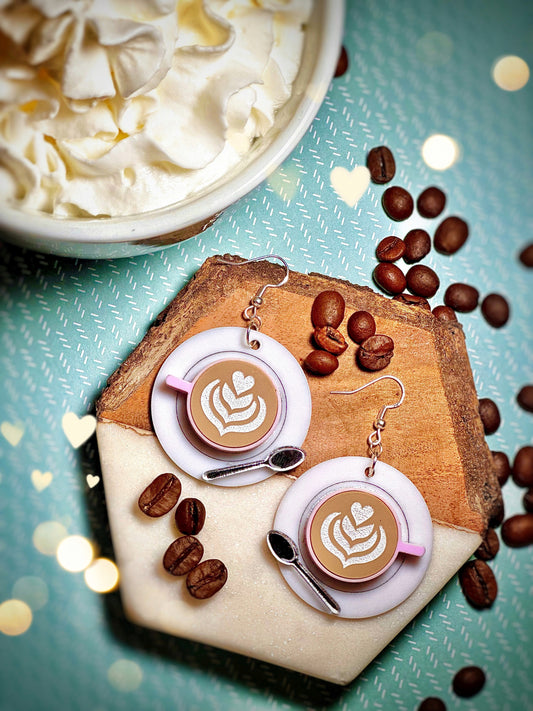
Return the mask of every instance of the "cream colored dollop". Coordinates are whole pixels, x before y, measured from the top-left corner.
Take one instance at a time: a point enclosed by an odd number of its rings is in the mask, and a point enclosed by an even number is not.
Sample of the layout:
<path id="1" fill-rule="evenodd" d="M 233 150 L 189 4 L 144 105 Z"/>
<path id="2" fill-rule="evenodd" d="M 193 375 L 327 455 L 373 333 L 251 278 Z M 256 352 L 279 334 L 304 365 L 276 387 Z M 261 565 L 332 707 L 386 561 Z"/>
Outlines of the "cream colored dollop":
<path id="1" fill-rule="evenodd" d="M 288 99 L 299 67 L 305 28 L 313 0 L 30 0 L 0 1 L 0 200 L 23 209 L 38 210 L 61 216 L 120 216 L 148 211 L 183 200 L 217 180 L 238 163 L 256 138 L 265 134 L 272 125 L 277 111 Z"/>

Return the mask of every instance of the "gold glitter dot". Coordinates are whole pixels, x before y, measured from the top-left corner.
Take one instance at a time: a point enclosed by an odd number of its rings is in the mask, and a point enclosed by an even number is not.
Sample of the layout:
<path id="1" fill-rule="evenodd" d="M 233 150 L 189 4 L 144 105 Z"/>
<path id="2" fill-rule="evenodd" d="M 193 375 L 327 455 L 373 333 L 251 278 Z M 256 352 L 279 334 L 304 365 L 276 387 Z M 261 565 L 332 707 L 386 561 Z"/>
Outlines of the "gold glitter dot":
<path id="1" fill-rule="evenodd" d="M 12 593 L 13 597 L 23 601 L 34 611 L 42 608 L 48 601 L 48 586 L 42 579 L 35 576 L 25 576 L 17 580 L 13 586 Z"/>
<path id="2" fill-rule="evenodd" d="M 443 134 L 434 134 L 426 139 L 422 147 L 422 155 L 423 159 L 428 166 L 436 170 L 445 170 L 451 167 L 460 157 L 460 151 L 459 146 L 453 138 Z"/>
<path id="3" fill-rule="evenodd" d="M 110 592 L 115 589 L 118 583 L 119 575 L 118 569 L 114 562 L 105 558 L 98 558 L 85 570 L 84 574 L 85 582 L 89 588 L 96 592 L 103 593 Z"/>
<path id="4" fill-rule="evenodd" d="M 84 570 L 91 564 L 94 553 L 91 543 L 85 538 L 79 535 L 71 535 L 61 541 L 57 549 L 57 559 L 60 565 L 66 570 L 70 572 L 80 572 Z"/>
<path id="5" fill-rule="evenodd" d="M 0 604 L 0 632 L 9 636 L 15 636 L 23 634 L 28 630 L 32 622 L 32 612 L 29 606 L 21 600 L 15 599 L 11 599 Z"/>
<path id="6" fill-rule="evenodd" d="M 492 69 L 492 77 L 497 86 L 506 91 L 516 91 L 521 89 L 528 83 L 530 72 L 528 65 L 522 58 L 512 55 L 507 55 L 497 60 Z"/>
<path id="7" fill-rule="evenodd" d="M 59 544 L 68 534 L 66 528 L 60 523 L 56 521 L 47 521 L 38 525 L 34 531 L 33 538 L 33 543 L 36 549 L 43 554 L 51 556 L 55 555 Z"/>
<path id="8" fill-rule="evenodd" d="M 119 691 L 128 692 L 136 690 L 139 686 L 142 680 L 142 671 L 137 663 L 124 659 L 120 659 L 112 664 L 108 671 L 108 680 L 113 687 Z"/>

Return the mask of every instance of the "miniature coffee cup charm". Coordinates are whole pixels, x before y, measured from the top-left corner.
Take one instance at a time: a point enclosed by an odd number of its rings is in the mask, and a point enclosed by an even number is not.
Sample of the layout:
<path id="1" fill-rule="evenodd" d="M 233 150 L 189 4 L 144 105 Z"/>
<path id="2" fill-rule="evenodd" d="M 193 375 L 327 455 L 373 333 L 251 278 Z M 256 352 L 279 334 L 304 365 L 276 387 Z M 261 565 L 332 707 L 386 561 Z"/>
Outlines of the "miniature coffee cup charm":
<path id="1" fill-rule="evenodd" d="M 218 361 L 207 366 L 191 382 L 170 374 L 166 376 L 166 385 L 185 394 L 187 401 L 187 416 L 197 435 L 209 445 L 223 451 L 242 452 L 257 447 L 269 436 L 278 421 L 280 413 L 280 396 L 275 383 L 264 369 L 249 361 L 232 358 Z"/>
<path id="2" fill-rule="evenodd" d="M 359 583 L 371 580 L 385 572 L 392 564 L 399 553 L 416 556 L 423 556 L 426 547 L 402 541 L 400 523 L 393 510 L 383 499 L 371 492 L 355 488 L 343 491 L 337 491 L 318 504 L 309 517 L 306 528 L 306 538 L 307 548 L 313 561 L 321 571 L 337 580 L 349 583 Z"/>

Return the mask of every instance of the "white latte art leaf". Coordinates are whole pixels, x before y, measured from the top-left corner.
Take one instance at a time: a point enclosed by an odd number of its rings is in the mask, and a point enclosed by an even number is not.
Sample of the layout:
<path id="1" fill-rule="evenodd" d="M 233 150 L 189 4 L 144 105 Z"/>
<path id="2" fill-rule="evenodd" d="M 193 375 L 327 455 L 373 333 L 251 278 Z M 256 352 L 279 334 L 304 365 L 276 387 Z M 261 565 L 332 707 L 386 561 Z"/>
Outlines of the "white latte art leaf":
<path id="1" fill-rule="evenodd" d="M 359 534 L 358 527 L 354 527 L 347 517 L 342 518 L 341 512 L 333 512 L 326 517 L 322 523 L 320 531 L 321 541 L 325 548 L 339 560 L 344 568 L 369 563 L 378 559 L 385 551 L 387 544 L 387 536 L 381 524 L 378 531 L 374 531 L 374 524 L 362 527 L 363 535 Z M 352 541 L 356 539 L 360 541 L 352 546 L 345 536 L 346 534 Z M 362 520 L 367 520 L 369 516 L 364 515 Z M 364 507 L 371 510 L 373 515 L 373 507 Z M 359 504 L 359 510 L 356 506 L 356 512 L 361 509 Z"/>
<path id="2" fill-rule="evenodd" d="M 264 422 L 267 412 L 266 401 L 260 396 L 252 393 L 240 398 L 236 397 L 227 383 L 221 385 L 219 379 L 215 379 L 206 386 L 202 392 L 200 400 L 202 410 L 205 416 L 216 428 L 221 436 L 231 433 L 248 433 L 257 430 Z"/>

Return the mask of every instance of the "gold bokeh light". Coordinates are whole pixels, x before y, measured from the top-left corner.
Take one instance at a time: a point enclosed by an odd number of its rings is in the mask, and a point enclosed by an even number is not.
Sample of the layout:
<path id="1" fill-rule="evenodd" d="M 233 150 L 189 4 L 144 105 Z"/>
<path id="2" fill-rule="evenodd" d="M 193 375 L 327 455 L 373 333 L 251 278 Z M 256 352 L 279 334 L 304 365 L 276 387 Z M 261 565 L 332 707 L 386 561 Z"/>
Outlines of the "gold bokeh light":
<path id="1" fill-rule="evenodd" d="M 451 167 L 460 158 L 460 151 L 458 143 L 452 137 L 442 134 L 434 134 L 426 139 L 422 147 L 422 156 L 425 163 L 431 168 L 442 171 Z"/>
<path id="2" fill-rule="evenodd" d="M 56 554 L 59 564 L 66 570 L 70 572 L 80 572 L 84 570 L 91 564 L 94 554 L 93 548 L 90 542 L 82 536 L 78 535 L 72 535 L 63 539 L 59 545 Z"/>

